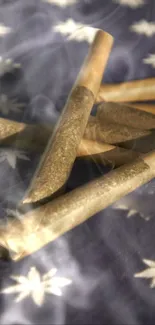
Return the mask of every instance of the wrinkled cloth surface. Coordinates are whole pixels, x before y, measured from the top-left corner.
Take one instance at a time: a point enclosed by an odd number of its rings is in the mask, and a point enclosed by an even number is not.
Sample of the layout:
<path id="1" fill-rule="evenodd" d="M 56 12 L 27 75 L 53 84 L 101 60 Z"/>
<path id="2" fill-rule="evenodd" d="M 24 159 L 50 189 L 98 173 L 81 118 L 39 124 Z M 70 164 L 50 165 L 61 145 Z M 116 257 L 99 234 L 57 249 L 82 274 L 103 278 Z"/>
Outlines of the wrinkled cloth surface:
<path id="1" fill-rule="evenodd" d="M 35 324 L 107 324 L 111 325 L 122 324 L 130 325 L 155 324 L 155 208 L 154 204 L 155 188 L 155 180 L 153 180 L 91 218 L 87 221 L 30 256 L 18 262 L 0 260 L 0 325 Z M 49 122 L 56 123 L 88 50 L 91 40 L 91 33 L 89 27 L 100 28 L 112 34 L 115 39 L 114 45 L 105 72 L 103 82 L 108 83 L 116 83 L 155 76 L 155 0 L 43 0 L 0 0 L 0 117 L 31 123 Z M 0 148 L 0 215 L 2 220 L 7 222 L 7 214 L 14 210 L 17 203 L 23 196 L 26 190 L 40 158 L 39 154 L 32 152 L 14 151 L 9 148 Z M 67 185 L 69 191 L 109 171 L 109 169 L 78 158 L 75 163 Z M 4 59 L 12 59 L 12 63 L 8 62 L 4 69 Z M 7 71 L 7 67 L 14 64 L 12 72 Z"/>

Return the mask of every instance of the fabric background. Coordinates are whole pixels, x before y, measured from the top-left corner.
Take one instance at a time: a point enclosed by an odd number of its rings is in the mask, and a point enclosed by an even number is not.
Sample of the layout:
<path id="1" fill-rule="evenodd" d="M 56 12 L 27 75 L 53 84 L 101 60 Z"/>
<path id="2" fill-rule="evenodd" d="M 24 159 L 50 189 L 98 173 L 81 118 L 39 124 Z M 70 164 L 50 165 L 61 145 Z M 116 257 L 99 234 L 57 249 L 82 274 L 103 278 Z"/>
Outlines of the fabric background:
<path id="1" fill-rule="evenodd" d="M 15 275 L 22 275 L 26 277 L 31 267 L 35 267 L 41 276 L 49 272 L 52 268 L 56 268 L 59 276 L 71 279 L 72 283 L 62 289 L 62 297 L 52 294 L 46 294 L 42 306 L 37 306 L 31 294 L 19 302 L 15 302 L 18 292 L 10 294 L 0 293 L 0 325 L 31 324 L 137 324 L 155 324 L 155 289 L 150 287 L 151 281 L 155 276 L 155 265 L 152 264 L 152 279 L 135 278 L 135 274 L 143 271 L 147 268 L 143 260 L 155 261 L 155 209 L 154 204 L 155 180 L 147 184 L 100 213 L 32 255 L 18 262 L 0 261 L 0 284 L 1 290 L 15 284 L 14 280 L 9 277 Z M 155 0 L 73 0 L 68 1 L 62 0 L 48 1 L 34 0 L 0 0 L 0 38 L 0 55 L 4 58 L 11 58 L 16 63 L 21 63 L 21 69 L 15 69 L 11 72 L 1 75 L 0 82 L 0 116 L 20 121 L 31 122 L 49 121 L 56 122 L 59 116 L 89 47 L 89 36 L 83 32 L 81 39 L 76 32 L 79 24 L 103 29 L 111 33 L 115 39 L 114 46 L 108 62 L 103 81 L 107 83 L 116 83 L 125 81 L 150 77 L 155 77 Z M 7 220 L 7 209 L 14 209 L 18 201 L 23 195 L 29 183 L 40 157 L 32 152 L 24 152 L 22 156 L 11 156 L 10 160 L 0 147 L 0 214 L 2 219 Z M 76 160 L 68 184 L 68 191 L 108 171 L 108 169 L 82 160 Z M 17 112 L 11 109 L 6 113 L 1 104 L 4 93 L 9 100 L 16 99 L 18 103 L 23 103 L 26 105 Z M 135 31 L 130 27 L 141 22 L 140 29 Z M 73 25 L 67 24 L 70 19 Z"/>

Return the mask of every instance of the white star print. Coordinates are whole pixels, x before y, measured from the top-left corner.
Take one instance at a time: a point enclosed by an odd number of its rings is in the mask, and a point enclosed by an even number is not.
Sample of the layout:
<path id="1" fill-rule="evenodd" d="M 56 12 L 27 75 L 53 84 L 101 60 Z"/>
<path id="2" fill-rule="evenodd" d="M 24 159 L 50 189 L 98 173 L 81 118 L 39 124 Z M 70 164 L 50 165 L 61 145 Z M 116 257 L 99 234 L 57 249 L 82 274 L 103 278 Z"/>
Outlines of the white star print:
<path id="1" fill-rule="evenodd" d="M 120 204 L 116 204 L 118 205 L 114 206 L 114 209 L 119 210 L 126 211 L 126 216 L 127 218 L 134 217 L 137 215 L 138 215 L 143 219 L 146 221 L 149 221 L 150 220 L 150 216 L 146 216 L 138 211 L 139 210 L 133 209 L 129 209 L 126 205 Z"/>
<path id="2" fill-rule="evenodd" d="M 21 67 L 22 66 L 18 63 L 15 63 L 12 59 L 8 58 L 9 59 L 4 59 L 1 55 L 0 58 L 0 76 L 4 75 L 5 73 L 10 72 L 14 69 L 16 68 L 16 69 Z"/>
<path id="3" fill-rule="evenodd" d="M 130 28 L 130 30 L 137 33 L 138 34 L 142 34 L 148 36 L 146 37 L 150 37 L 154 35 L 155 33 L 155 23 L 153 22 L 149 22 L 145 20 L 140 20 L 140 21 L 133 24 Z"/>
<path id="4" fill-rule="evenodd" d="M 134 277 L 139 278 L 152 278 L 152 283 L 151 281 L 150 287 L 153 288 L 155 287 L 155 261 L 149 260 L 147 259 L 143 259 L 143 262 L 148 266 L 150 267 L 141 272 L 135 274 Z"/>
<path id="5" fill-rule="evenodd" d="M 127 213 L 127 218 L 129 218 L 136 215 L 138 212 L 137 210 L 132 209 L 128 211 L 130 212 Z"/>
<path id="6" fill-rule="evenodd" d="M 38 271 L 35 267 L 31 267 L 29 272 L 28 273 L 27 277 L 23 276 L 11 276 L 11 279 L 15 280 L 18 284 L 8 287 L 1 291 L 1 293 L 7 294 L 11 294 L 18 293 L 18 295 L 14 301 L 19 302 L 26 298 L 26 297 L 31 296 L 33 300 L 36 305 L 40 306 L 44 303 L 45 293 L 61 296 L 62 294 L 61 288 L 62 288 L 72 283 L 72 281 L 66 278 L 60 277 L 56 277 L 55 275 L 57 271 L 58 270 L 54 268 L 49 271 L 49 272 L 45 274 L 41 277 L 40 273 Z"/>
<path id="7" fill-rule="evenodd" d="M 15 169 L 16 165 L 17 158 L 19 159 L 26 160 L 30 160 L 25 154 L 25 152 L 17 150 L 9 149 L 1 149 L 0 152 L 0 163 L 5 161 L 6 159 L 7 161 L 12 168 Z"/>
<path id="8" fill-rule="evenodd" d="M 4 25 L 5 24 L 0 24 L 0 37 L 2 37 L 11 32 L 11 28 Z"/>
<path id="9" fill-rule="evenodd" d="M 132 8 L 132 9 L 136 9 L 136 8 L 140 7 L 145 4 L 144 1 L 145 0 L 112 0 L 117 3 L 118 3 L 123 6 L 128 6 Z"/>
<path id="10" fill-rule="evenodd" d="M 76 3 L 78 1 L 76 0 L 41 0 L 44 2 L 50 3 L 50 4 L 58 6 L 64 8 L 68 6 Z"/>
<path id="11" fill-rule="evenodd" d="M 21 112 L 20 109 L 26 106 L 24 105 L 26 104 L 17 102 L 17 99 L 9 99 L 5 94 L 1 94 L 3 95 L 0 95 L 0 112 L 5 115 L 8 115 L 11 111 L 16 113 L 20 113 Z"/>
<path id="12" fill-rule="evenodd" d="M 143 62 L 146 64 L 152 65 L 153 68 L 155 68 L 155 54 L 149 54 L 148 57 L 143 59 Z"/>
<path id="13" fill-rule="evenodd" d="M 66 20 L 68 21 L 62 22 L 61 22 L 54 27 L 54 31 L 62 34 L 68 36 L 68 39 L 71 40 L 75 40 L 79 42 L 83 41 L 87 41 L 88 43 L 92 43 L 93 40 L 97 31 L 97 29 L 81 23 L 75 22 L 74 20 L 70 19 Z"/>

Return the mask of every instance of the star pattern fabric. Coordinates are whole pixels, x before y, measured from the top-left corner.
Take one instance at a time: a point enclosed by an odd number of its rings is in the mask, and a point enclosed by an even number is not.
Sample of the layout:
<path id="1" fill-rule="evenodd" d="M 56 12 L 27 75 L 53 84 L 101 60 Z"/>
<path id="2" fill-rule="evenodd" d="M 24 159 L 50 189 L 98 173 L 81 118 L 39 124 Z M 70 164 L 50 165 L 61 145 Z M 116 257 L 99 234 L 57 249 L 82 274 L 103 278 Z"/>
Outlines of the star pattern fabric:
<path id="1" fill-rule="evenodd" d="M 17 284 L 4 289 L 2 293 L 6 294 L 19 293 L 19 294 L 16 299 L 16 302 L 19 302 L 26 298 L 26 297 L 31 296 L 33 300 L 36 305 L 40 306 L 43 304 L 44 300 L 45 293 L 53 294 L 54 295 L 59 296 L 63 295 L 60 288 L 70 284 L 71 280 L 65 278 L 59 277 L 54 277 L 54 276 L 57 271 L 56 269 L 52 269 L 44 275 L 43 274 L 42 280 L 39 273 L 35 267 L 31 267 L 30 271 L 28 273 L 27 277 L 21 276 L 11 276 L 11 278 L 17 282 Z"/>
<path id="2" fill-rule="evenodd" d="M 47 245 L 35 253 L 17 262 L 0 259 L 0 325 L 27 324 L 63 324 L 102 324 L 116 325 L 118 324 L 135 325 L 155 324 L 155 318 L 155 213 L 154 201 L 155 189 L 155 180 L 152 180 L 79 226 Z M 108 83 L 117 83 L 125 81 L 155 77 L 155 5 L 154 0 L 30 0 L 0 0 L 0 117 L 27 123 L 55 123 L 59 116 L 96 32 L 100 28 L 112 34 L 116 38 L 105 72 L 103 82 Z M 5 227 L 9 219 L 23 218 L 16 209 L 30 182 L 40 158 L 40 154 L 2 145 L 0 149 L 0 223 Z M 110 167 L 98 166 L 92 161 L 77 159 L 74 164 L 72 172 L 68 181 L 66 191 L 69 191 L 109 171 Z M 13 139 L 14 146 L 18 139 L 18 133 Z"/>

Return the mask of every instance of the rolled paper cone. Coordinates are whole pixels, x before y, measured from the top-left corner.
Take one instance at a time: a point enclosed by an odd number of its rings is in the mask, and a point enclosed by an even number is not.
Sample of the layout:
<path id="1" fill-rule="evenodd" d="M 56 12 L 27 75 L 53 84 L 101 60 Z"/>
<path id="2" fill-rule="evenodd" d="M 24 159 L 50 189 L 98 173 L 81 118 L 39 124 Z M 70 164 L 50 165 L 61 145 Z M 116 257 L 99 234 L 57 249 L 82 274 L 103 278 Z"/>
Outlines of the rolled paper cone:
<path id="1" fill-rule="evenodd" d="M 25 128 L 25 124 L 23 123 L 16 122 L 8 119 L 2 118 L 0 118 L 0 141 L 2 141 L 6 139 L 8 137 L 14 136 L 17 133 L 22 132 Z"/>
<path id="2" fill-rule="evenodd" d="M 43 151 L 43 149 L 47 143 L 48 140 L 53 130 L 53 125 L 49 124 L 33 124 L 29 124 L 21 123 L 14 121 L 2 118 L 0 118 L 0 146 L 13 146 L 13 147 L 25 150 Z"/>
<path id="3" fill-rule="evenodd" d="M 49 139 L 52 134 L 54 127 L 52 124 L 34 125 L 30 125 L 9 120 L 0 118 L 0 145 L 3 146 L 14 146 L 14 147 L 26 150 L 43 151 Z M 140 138 L 149 134 L 149 131 L 141 130 L 137 130 L 130 128 L 126 126 L 118 127 L 116 124 L 102 121 L 101 124 L 96 117 L 90 115 L 84 134 L 83 139 L 98 141 L 103 143 L 113 144 L 129 140 Z M 90 152 L 93 154 L 93 147 Z"/>
<path id="4" fill-rule="evenodd" d="M 148 135 L 152 132 L 148 130 L 142 130 L 134 128 L 124 125 L 118 125 L 120 124 L 110 122 L 106 120 L 102 119 L 91 116 L 89 120 L 89 125 L 88 123 L 86 130 L 85 128 L 84 138 L 98 141 L 103 142 L 110 144 L 117 144 L 131 140 L 144 139 L 142 138 Z"/>
<path id="5" fill-rule="evenodd" d="M 24 203 L 35 202 L 41 201 L 50 196 L 59 192 L 66 183 L 71 171 L 75 159 L 77 155 L 78 147 L 84 133 L 89 117 L 92 108 L 98 91 L 111 49 L 113 43 L 113 39 L 111 35 L 100 30 L 96 34 L 88 55 L 80 72 L 76 82 L 70 94 L 53 134 L 49 140 L 46 148 L 26 194 L 23 200 Z"/>
<path id="6" fill-rule="evenodd" d="M 140 110 L 148 112 L 155 115 L 155 105 L 151 104 L 146 104 L 136 103 L 132 104 L 134 103 L 129 103 L 127 104 L 131 107 L 133 107 Z"/>
<path id="7" fill-rule="evenodd" d="M 150 113 L 139 110 L 133 107 L 132 107 L 122 104 L 110 102 L 108 103 L 103 103 L 98 106 L 97 111 L 97 118 L 104 123 L 106 121 L 107 121 L 118 124 L 119 125 L 125 125 L 134 128 L 144 130 L 150 130 L 155 128 L 155 115 L 154 115 Z"/>
<path id="8" fill-rule="evenodd" d="M 138 188 L 140 186 L 146 183 L 155 177 L 155 151 L 148 154 L 114 170 L 105 175 L 86 184 L 62 196 L 27 213 L 20 218 L 8 221 L 6 226 L 0 228 L 0 242 L 1 246 L 10 251 L 12 259 L 17 260 L 27 255 L 34 253 L 45 245 L 51 242 L 66 232 L 72 229 L 85 221 L 89 218 L 110 205 L 117 200 Z"/>
<path id="9" fill-rule="evenodd" d="M 142 153 L 146 153 L 151 150 L 155 149 L 155 135 L 154 131 L 150 133 L 144 130 L 142 134 L 138 133 L 139 138 L 134 136 L 134 140 L 130 135 L 130 140 L 126 141 L 121 137 L 122 142 L 116 142 L 116 140 L 120 140 L 120 134 L 118 139 L 114 137 L 111 130 L 108 135 L 104 135 L 105 130 L 99 126 L 95 117 L 90 116 L 87 126 L 85 130 L 84 136 L 78 148 L 77 156 L 80 156 L 81 151 L 80 147 L 82 144 L 83 140 L 93 140 L 93 145 L 91 149 L 89 146 L 89 155 L 93 155 L 96 154 L 95 150 L 97 142 L 99 142 L 100 149 L 102 144 L 102 149 L 106 156 L 110 158 L 109 156 L 110 153 L 112 165 L 118 166 L 127 162 L 130 161 L 131 157 L 135 157 L 135 151 L 137 154 Z M 9 146 L 14 147 L 18 149 L 36 151 L 43 152 L 44 148 L 48 141 L 48 140 L 52 133 L 53 129 L 53 125 L 49 124 L 35 125 L 31 125 L 8 120 L 6 119 L 0 118 L 0 147 Z M 104 139 L 107 139 L 108 142 L 118 144 L 121 149 L 115 146 L 115 149 L 109 145 L 110 151 L 107 155 L 105 150 L 108 144 L 105 144 Z M 120 161 L 118 158 L 118 152 L 120 155 Z M 100 160 L 99 154 L 96 159 Z M 104 162 L 107 160 L 103 160 Z"/>
<path id="10" fill-rule="evenodd" d="M 155 130 L 153 129 L 151 130 L 143 130 L 143 132 L 150 132 L 147 134 L 145 134 L 141 136 L 140 135 L 132 139 L 131 139 L 120 141 L 119 140 L 114 142 L 107 142 L 123 148 L 126 149 L 139 153 L 147 153 L 155 149 Z M 125 118 L 126 120 L 128 125 L 131 124 L 133 125 L 133 122 L 138 128 L 138 126 L 140 122 L 142 128 L 146 124 L 145 128 L 154 127 L 153 122 L 151 124 L 151 120 L 153 121 L 155 119 L 154 118 L 153 114 L 149 113 L 148 113 L 146 117 L 145 115 L 146 119 L 142 124 L 142 120 L 139 115 L 139 120 L 137 121 L 136 117 L 134 120 L 135 114 L 132 115 L 133 118 L 130 120 L 127 115 L 124 115 L 124 120 L 121 114 L 120 115 L 120 119 L 117 119 L 116 113 L 114 117 L 112 113 L 110 116 L 109 111 L 106 111 L 108 114 L 109 119 L 117 120 L 118 123 L 123 119 L 125 124 Z M 97 116 L 99 122 L 103 127 L 103 123 L 106 124 L 108 123 L 108 119 L 101 118 L 99 113 L 98 111 Z M 92 132 L 92 138 L 94 137 L 95 133 L 96 132 L 96 139 L 100 138 L 100 141 L 102 141 L 102 131 L 98 137 L 97 134 L 99 132 L 100 128 L 98 128 L 98 131 Z M 117 108 L 115 107 L 116 103 L 114 103 L 113 107 Z M 122 128 L 126 127 L 123 125 L 121 125 Z M 90 123 L 89 129 L 91 128 L 91 124 Z M 118 125 L 117 123 L 117 128 L 119 127 L 119 123 Z M 107 128 L 104 128 L 104 133 L 106 129 Z M 107 141 L 105 139 L 105 137 L 103 141 Z M 128 107 L 127 106 L 125 109 L 127 108 L 128 111 Z M 110 124 L 112 122 L 109 122 L 109 126 Z M 117 105 L 121 105 L 122 104 L 117 104 Z M 136 111 L 136 115 L 138 114 Z M 109 139 L 110 141 L 110 137 L 109 135 Z M 105 104 L 108 105 L 108 103 Z M 147 117 L 151 117 L 151 119 L 150 118 Z M 88 130 L 85 131 L 88 132 Z M 133 114 L 133 109 L 132 112 Z M 90 136 L 90 131 L 89 134 Z"/>
<path id="11" fill-rule="evenodd" d="M 109 166 L 116 167 L 120 166 L 134 160 L 135 158 L 140 157 L 140 153 L 129 150 L 119 147 L 111 145 L 105 143 L 86 139 L 83 138 L 79 146 L 77 155 L 78 157 L 82 157 L 93 160 L 96 163 L 98 163 Z"/>
<path id="12" fill-rule="evenodd" d="M 155 149 L 155 131 L 154 129 L 151 133 L 141 138 L 139 138 L 127 141 L 116 143 L 116 145 L 120 145 L 118 146 L 129 150 L 133 150 L 134 152 L 147 153 Z"/>
<path id="13" fill-rule="evenodd" d="M 9 120 L 0 118 L 0 146 L 9 146 L 24 150 L 36 151 L 43 152 L 44 148 L 48 141 L 48 140 L 52 133 L 53 125 L 48 124 L 36 125 L 30 125 Z M 84 157 L 90 159 L 92 159 L 96 162 L 101 163 L 115 167 L 119 166 L 139 156 L 140 154 L 131 150 L 121 148 L 101 142 L 97 141 L 93 141 L 88 139 L 83 138 L 80 143 L 78 148 L 77 157 Z M 90 117 L 87 126 L 88 132 L 91 138 L 91 132 L 92 118 L 95 124 L 96 119 Z"/>
<path id="14" fill-rule="evenodd" d="M 118 84 L 105 84 L 101 85 L 100 89 L 97 96 L 96 102 L 98 103 L 103 101 L 120 102 L 135 102 L 142 101 L 155 100 L 155 78 L 146 78 L 148 79 L 140 80 L 135 80 L 133 81 L 125 82 Z"/>

